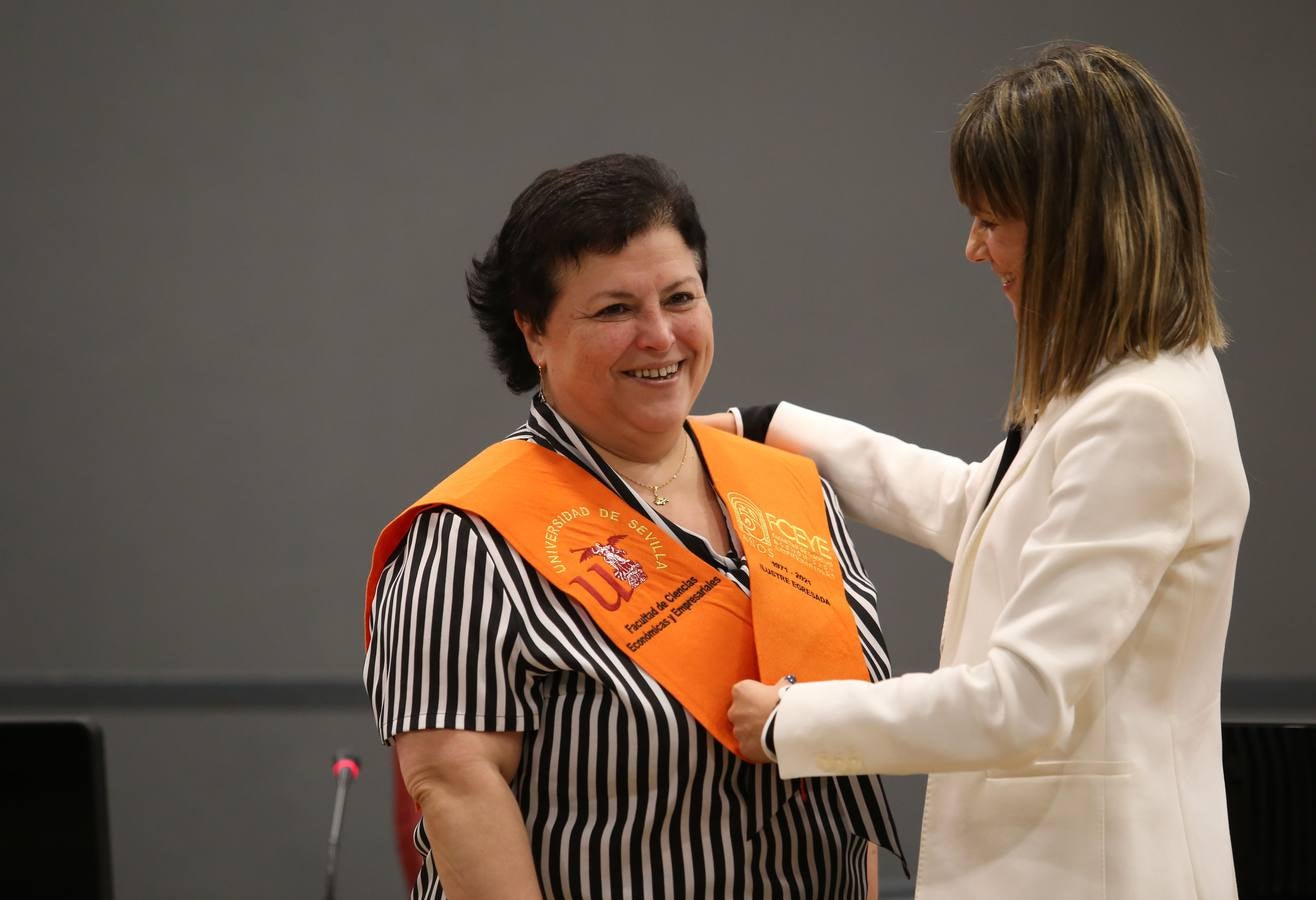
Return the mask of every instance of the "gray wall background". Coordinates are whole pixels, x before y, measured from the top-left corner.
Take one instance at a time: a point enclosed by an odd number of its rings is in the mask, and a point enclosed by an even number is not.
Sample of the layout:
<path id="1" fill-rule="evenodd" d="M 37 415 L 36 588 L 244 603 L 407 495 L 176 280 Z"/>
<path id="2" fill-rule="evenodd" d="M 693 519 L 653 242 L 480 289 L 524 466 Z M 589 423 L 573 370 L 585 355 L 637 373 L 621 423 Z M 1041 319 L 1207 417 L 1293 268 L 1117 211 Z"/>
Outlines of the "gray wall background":
<path id="1" fill-rule="evenodd" d="M 463 268 L 493 235 L 514 195 L 542 169 L 617 149 L 650 152 L 674 166 L 694 188 L 708 230 L 719 355 L 700 408 L 785 398 L 861 420 L 926 445 L 972 458 L 996 442 L 1011 363 L 1012 319 L 990 274 L 961 257 L 967 222 L 947 178 L 947 134 L 959 104 L 993 72 L 1051 38 L 1103 41 L 1138 56 L 1168 88 L 1198 136 L 1212 207 L 1217 285 L 1235 343 L 1223 357 L 1253 495 L 1226 664 L 1225 704 L 1233 715 L 1316 715 L 1316 664 L 1312 658 L 1313 359 L 1313 9 L 1309 2 L 1215 2 L 587 3 L 549 5 L 488 3 L 4 2 L 0 41 L 0 208 L 3 383 L 0 714 L 91 714 L 106 730 L 117 889 L 124 898 L 290 897 L 319 891 L 332 795 L 327 758 L 344 743 L 364 753 L 365 770 L 348 804 L 339 896 L 399 896 L 403 890 L 390 843 L 388 767 L 359 685 L 361 587 L 374 534 L 404 504 L 523 417 L 526 401 L 503 390 L 464 307 Z M 863 530 L 858 541 L 882 595 L 885 627 L 900 671 L 933 666 L 947 567 L 940 559 Z M 891 780 L 906 845 L 917 844 L 922 779 Z M 887 897 L 909 893 L 888 857 L 883 878 Z"/>

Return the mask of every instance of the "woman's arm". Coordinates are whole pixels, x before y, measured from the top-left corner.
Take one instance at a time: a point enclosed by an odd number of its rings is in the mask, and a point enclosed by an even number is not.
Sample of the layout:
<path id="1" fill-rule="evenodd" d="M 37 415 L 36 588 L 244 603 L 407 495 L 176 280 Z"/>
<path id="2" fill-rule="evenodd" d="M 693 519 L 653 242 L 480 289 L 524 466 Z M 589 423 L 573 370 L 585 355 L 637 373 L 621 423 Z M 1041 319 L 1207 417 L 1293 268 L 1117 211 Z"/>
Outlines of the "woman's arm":
<path id="1" fill-rule="evenodd" d="M 1191 527 L 1195 464 L 1192 440 L 1176 403 L 1156 389 L 1135 386 L 1078 401 L 1041 448 L 1054 460 L 1049 495 L 1034 520 L 993 522 L 988 526 L 1027 530 L 1018 561 L 1019 581 L 991 628 L 984 660 L 871 684 L 839 681 L 795 685 L 781 700 L 774 726 L 775 749 L 783 776 L 868 772 L 905 773 L 973 770 L 1026 764 L 1051 746 L 1072 724 L 1075 707 L 1095 677 L 1137 627 L 1170 566 L 1187 542 Z"/>
<path id="2" fill-rule="evenodd" d="M 523 736 L 520 732 L 483 732 L 448 730 L 425 730 L 399 734 L 395 738 L 397 756 L 407 790 L 421 808 L 425 831 L 445 894 L 453 900 L 537 900 L 542 896 L 521 812 L 510 786 L 520 760 Z"/>
<path id="3" fill-rule="evenodd" d="M 767 431 L 766 444 L 810 457 L 835 489 L 846 513 L 876 528 L 952 558 L 969 515 L 973 499 L 980 491 L 980 464 L 968 464 L 959 459 L 907 443 L 848 421 L 783 402 L 777 407 Z"/>
<path id="4" fill-rule="evenodd" d="M 520 762 L 524 732 L 539 727 L 538 697 L 534 674 L 522 653 L 520 601 L 500 574 L 499 554 L 509 552 L 501 538 L 480 518 L 449 507 L 418 515 L 402 545 L 379 579 L 373 608 L 365 676 L 382 740 L 395 743 L 399 765 L 410 795 L 421 805 L 425 828 L 446 893 L 451 897 L 538 897 L 538 883 L 521 812 L 509 785 Z"/>
<path id="5" fill-rule="evenodd" d="M 847 515 L 901 538 L 937 552 L 951 560 L 975 499 L 983 489 L 982 472 L 995 470 L 978 463 L 967 464 L 956 458 L 912 445 L 848 421 L 783 402 L 775 404 L 691 417 L 702 424 L 811 458 L 835 489 Z M 997 453 L 988 459 L 994 465 Z"/>

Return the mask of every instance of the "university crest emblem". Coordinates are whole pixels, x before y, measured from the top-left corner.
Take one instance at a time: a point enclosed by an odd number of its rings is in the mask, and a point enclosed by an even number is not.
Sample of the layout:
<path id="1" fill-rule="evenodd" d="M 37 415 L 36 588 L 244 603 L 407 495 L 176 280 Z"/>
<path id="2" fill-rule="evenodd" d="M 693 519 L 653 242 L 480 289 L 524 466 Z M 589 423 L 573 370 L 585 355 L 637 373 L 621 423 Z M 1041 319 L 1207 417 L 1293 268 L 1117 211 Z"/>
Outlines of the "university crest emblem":
<path id="1" fill-rule="evenodd" d="M 626 535 L 612 535 L 605 543 L 595 542 L 590 547 L 580 548 L 572 548 L 572 552 L 579 552 L 581 563 L 592 557 L 601 557 L 611 568 L 615 577 L 630 586 L 632 590 L 647 581 L 647 575 L 639 562 L 631 559 L 626 551 L 618 545 L 625 539 Z"/>

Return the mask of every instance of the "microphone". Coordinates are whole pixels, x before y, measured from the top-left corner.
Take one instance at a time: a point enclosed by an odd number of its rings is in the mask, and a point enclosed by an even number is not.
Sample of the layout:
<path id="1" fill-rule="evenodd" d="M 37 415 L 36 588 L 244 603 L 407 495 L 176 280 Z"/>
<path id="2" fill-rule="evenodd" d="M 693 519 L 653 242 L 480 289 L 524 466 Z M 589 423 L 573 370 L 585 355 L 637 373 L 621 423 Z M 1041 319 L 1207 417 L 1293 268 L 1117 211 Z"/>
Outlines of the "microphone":
<path id="1" fill-rule="evenodd" d="M 334 900 L 338 850 L 342 823 L 348 787 L 360 774 L 360 760 L 348 750 L 341 750 L 335 755 L 332 765 L 332 772 L 336 781 L 335 801 L 329 834 L 328 855 L 324 900 Z"/>

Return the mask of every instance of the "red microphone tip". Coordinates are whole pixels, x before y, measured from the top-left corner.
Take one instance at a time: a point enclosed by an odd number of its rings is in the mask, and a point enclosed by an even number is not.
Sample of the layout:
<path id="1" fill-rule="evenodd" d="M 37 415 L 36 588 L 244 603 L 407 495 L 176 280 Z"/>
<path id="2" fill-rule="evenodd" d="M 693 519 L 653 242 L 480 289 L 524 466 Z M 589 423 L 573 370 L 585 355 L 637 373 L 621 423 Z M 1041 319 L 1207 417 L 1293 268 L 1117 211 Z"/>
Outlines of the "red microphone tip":
<path id="1" fill-rule="evenodd" d="M 354 781 L 359 775 L 360 771 L 359 763 L 354 759 L 350 757 L 344 757 L 336 760 L 333 765 L 332 774 L 337 777 L 344 771 L 348 772 Z"/>

